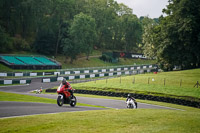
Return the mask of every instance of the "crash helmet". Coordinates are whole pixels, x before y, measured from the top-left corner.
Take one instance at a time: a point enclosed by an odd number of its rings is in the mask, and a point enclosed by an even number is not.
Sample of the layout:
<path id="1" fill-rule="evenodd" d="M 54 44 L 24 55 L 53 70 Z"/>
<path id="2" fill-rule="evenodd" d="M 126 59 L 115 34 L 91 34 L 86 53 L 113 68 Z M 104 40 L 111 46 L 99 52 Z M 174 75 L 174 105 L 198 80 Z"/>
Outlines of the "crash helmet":
<path id="1" fill-rule="evenodd" d="M 62 83 L 63 85 L 66 84 L 66 80 L 67 79 L 63 78 Z"/>
<path id="2" fill-rule="evenodd" d="M 128 98 L 132 97 L 131 96 L 131 94 L 128 94 Z"/>

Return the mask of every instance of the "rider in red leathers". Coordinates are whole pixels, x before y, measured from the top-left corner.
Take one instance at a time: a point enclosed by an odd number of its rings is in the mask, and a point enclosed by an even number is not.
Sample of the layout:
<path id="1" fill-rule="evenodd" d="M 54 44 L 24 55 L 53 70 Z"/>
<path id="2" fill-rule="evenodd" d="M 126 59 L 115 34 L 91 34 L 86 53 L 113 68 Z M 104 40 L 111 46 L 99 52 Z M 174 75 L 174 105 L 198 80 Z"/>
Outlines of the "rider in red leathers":
<path id="1" fill-rule="evenodd" d="M 73 95 L 74 89 L 72 89 L 71 85 L 67 82 L 65 78 L 64 77 L 60 85 L 57 89 L 58 96 L 57 98 L 57 102 L 58 106 L 62 106 L 64 104 L 70 104 L 71 107 L 75 107 L 77 101 L 75 96 Z"/>
<path id="2" fill-rule="evenodd" d="M 72 94 L 71 95 L 71 97 L 73 97 L 73 93 L 72 88 L 69 82 L 67 82 L 65 78 L 63 78 L 62 83 L 65 87 L 64 86 L 65 90 L 64 92 L 67 97 L 68 93 Z"/>

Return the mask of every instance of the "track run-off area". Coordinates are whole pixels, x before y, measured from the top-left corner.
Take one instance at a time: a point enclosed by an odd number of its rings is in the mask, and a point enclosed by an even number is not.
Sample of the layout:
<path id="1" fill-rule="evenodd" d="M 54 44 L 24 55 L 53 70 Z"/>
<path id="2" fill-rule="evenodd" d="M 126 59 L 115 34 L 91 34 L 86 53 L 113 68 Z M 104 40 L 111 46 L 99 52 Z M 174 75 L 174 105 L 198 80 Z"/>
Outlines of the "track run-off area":
<path id="1" fill-rule="evenodd" d="M 97 110 L 110 109 L 108 108 L 117 109 L 126 109 L 126 106 L 125 101 L 121 100 L 95 98 L 80 96 L 76 96 L 79 103 L 94 105 L 107 107 L 105 108 L 101 108 L 84 106 L 80 106 L 70 107 L 69 105 L 65 105 L 61 107 L 60 107 L 56 104 L 39 103 L 33 102 L 24 102 L 4 101 L 0 101 L 0 118 L 4 118 L 15 117 L 31 115 L 44 114 L 50 114 L 62 112 L 73 112 L 80 111 Z M 37 78 L 36 79 L 32 79 L 32 83 L 27 85 L 6 86 L 2 86 L 0 87 L 0 91 L 21 94 L 30 95 L 39 97 L 43 97 L 53 99 L 56 101 L 57 95 L 53 94 L 41 94 L 29 93 L 34 90 L 38 89 L 41 87 L 44 89 L 51 88 L 57 86 L 59 86 L 60 82 L 43 83 L 42 84 L 41 79 Z M 178 109 L 150 104 L 142 103 L 138 103 L 138 109 L 142 108 L 159 109 L 169 109 L 180 110 Z"/>

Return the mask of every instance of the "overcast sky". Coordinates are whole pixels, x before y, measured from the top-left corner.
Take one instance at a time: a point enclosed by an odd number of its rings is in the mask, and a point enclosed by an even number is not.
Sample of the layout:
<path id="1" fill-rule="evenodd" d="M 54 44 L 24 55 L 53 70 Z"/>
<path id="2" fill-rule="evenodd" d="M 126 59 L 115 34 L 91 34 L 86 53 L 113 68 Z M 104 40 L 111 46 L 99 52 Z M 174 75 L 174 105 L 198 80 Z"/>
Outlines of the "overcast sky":
<path id="1" fill-rule="evenodd" d="M 162 9 L 167 7 L 165 6 L 168 5 L 168 0 L 114 0 L 117 1 L 119 3 L 123 3 L 128 6 L 128 7 L 133 9 L 133 14 L 136 14 L 137 16 L 138 17 L 143 16 L 147 16 L 147 15 L 151 18 L 158 18 L 161 14 L 162 16 Z"/>

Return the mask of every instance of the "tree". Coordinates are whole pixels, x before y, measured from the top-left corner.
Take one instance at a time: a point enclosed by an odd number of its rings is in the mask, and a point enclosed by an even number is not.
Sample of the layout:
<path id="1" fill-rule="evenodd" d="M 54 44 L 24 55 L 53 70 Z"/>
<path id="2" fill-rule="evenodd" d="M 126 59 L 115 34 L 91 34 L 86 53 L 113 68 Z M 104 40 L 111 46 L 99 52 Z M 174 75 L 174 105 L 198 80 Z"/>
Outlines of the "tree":
<path id="1" fill-rule="evenodd" d="M 56 38 L 55 34 L 51 33 L 46 33 L 40 36 L 39 37 L 35 43 L 35 49 L 36 49 L 38 53 L 48 55 L 52 55 L 52 52 L 53 54 L 55 50 Z"/>
<path id="2" fill-rule="evenodd" d="M 113 37 L 113 41 L 112 45 L 113 43 L 112 49 L 121 50 L 119 51 L 123 50 L 124 42 L 125 44 L 124 39 L 124 32 L 125 34 L 124 27 L 125 29 L 124 24 L 124 16 L 127 15 L 131 15 L 132 13 L 132 9 L 129 8 L 125 5 L 121 3 L 122 4 L 118 4 L 116 8 L 115 7 L 117 15 L 114 20 L 113 25 L 114 29 L 113 27 L 113 34 L 112 39 Z"/>
<path id="3" fill-rule="evenodd" d="M 138 26 L 131 30 L 128 29 L 124 18 L 128 18 L 125 20 L 133 20 L 132 11 L 129 7 L 123 4 L 119 4 L 114 0 L 41 0 L 37 1 L 33 0 L 0 0 L 0 25 L 5 29 L 4 33 L 10 37 L 12 41 L 11 40 L 12 49 L 15 50 L 21 49 L 27 51 L 40 51 L 40 53 L 52 53 L 56 56 L 61 50 L 62 52 L 64 47 L 60 43 L 70 44 L 65 42 L 70 42 L 71 46 L 74 46 L 74 36 L 71 36 L 70 30 L 68 29 L 70 36 L 63 36 L 62 30 L 64 30 L 63 26 L 66 20 L 71 28 L 73 20 L 77 14 L 82 13 L 93 18 L 91 22 L 86 25 L 92 25 L 88 29 L 89 34 L 94 33 L 92 34 L 94 39 L 89 38 L 87 43 L 88 45 L 81 46 L 81 52 L 86 54 L 88 58 L 94 44 L 98 48 L 110 49 L 115 50 L 121 50 L 125 48 L 132 50 L 137 50 L 137 46 L 140 42 L 137 37 L 142 35 L 136 33 Z M 136 17 L 134 23 L 129 22 L 129 26 L 132 25 L 137 24 L 137 20 Z M 45 51 L 40 49 L 42 47 L 46 47 Z M 38 42 L 42 44 L 46 46 L 39 46 Z M 44 39 L 50 39 L 52 43 Z M 47 42 L 47 44 L 41 43 L 42 42 Z M 21 42 L 23 43 L 21 46 Z M 4 51 L 6 52 L 6 48 Z"/>
<path id="4" fill-rule="evenodd" d="M 0 24 L 0 45 L 1 49 L 0 47 L 0 52 L 3 52 L 1 53 L 8 51 L 8 50 L 12 50 L 13 48 L 13 44 L 12 46 L 13 41 L 11 37 L 6 33 L 3 27 L 2 28 Z"/>
<path id="5" fill-rule="evenodd" d="M 63 47 L 63 52 L 66 57 L 66 60 L 69 56 L 71 59 L 70 63 L 72 64 L 75 59 L 76 61 L 76 57 L 80 52 L 80 47 L 79 49 L 78 45 L 74 44 L 75 43 L 71 40 L 73 39 L 67 38 L 63 38 L 61 41 L 61 43 Z"/>
<path id="6" fill-rule="evenodd" d="M 63 53 L 66 57 L 66 60 L 69 56 L 71 58 L 70 63 L 72 64 L 74 60 L 75 60 L 77 55 L 81 52 L 80 49 L 79 45 L 75 44 L 73 41 L 73 39 L 71 35 L 70 34 L 70 27 L 69 22 L 65 21 L 62 26 L 61 29 L 61 34 L 62 38 L 61 41 L 61 45 L 63 48 Z"/>
<path id="7" fill-rule="evenodd" d="M 156 36 L 160 31 L 160 27 L 159 27 L 157 22 L 156 22 L 152 19 L 147 17 L 143 17 L 141 21 L 142 22 L 143 32 L 142 38 L 143 48 L 143 52 L 145 55 L 146 56 L 150 58 L 155 58 L 157 56 L 156 51 L 157 53 L 156 41 L 156 37 L 158 36 Z"/>
<path id="8" fill-rule="evenodd" d="M 122 40 L 124 41 L 123 45 L 124 43 L 124 50 L 127 52 L 129 52 L 133 50 L 139 46 L 136 44 L 141 43 L 142 28 L 138 18 L 134 15 L 125 15 L 121 17 L 123 18 L 122 22 L 123 20 L 123 35 Z"/>
<path id="9" fill-rule="evenodd" d="M 86 0 L 83 7 L 84 7 L 83 13 L 88 15 L 95 19 L 96 26 L 97 42 L 95 45 L 99 48 L 113 49 L 113 39 L 115 22 L 117 17 L 118 5 L 116 1 L 112 0 Z"/>
<path id="10" fill-rule="evenodd" d="M 200 45 L 199 37 L 200 35 L 200 26 L 199 24 L 200 20 L 200 16 L 199 11 L 200 1 L 196 0 L 192 1 L 186 0 L 170 0 L 167 9 L 163 9 L 163 12 L 167 14 L 166 18 L 161 16 L 159 19 L 159 25 L 154 27 L 152 32 L 154 33 L 152 34 L 150 31 L 149 35 L 153 36 L 152 40 L 152 44 L 154 45 L 157 50 L 156 51 L 156 55 L 160 64 L 161 67 L 166 70 L 172 70 L 172 69 L 175 65 L 177 66 L 181 66 L 183 70 L 184 69 L 199 67 L 200 67 L 200 51 L 199 53 Z"/>
<path id="11" fill-rule="evenodd" d="M 172 48 L 171 49 L 173 52 L 171 52 L 167 55 L 171 54 L 174 56 L 169 56 L 168 60 L 166 60 L 166 58 L 164 54 L 161 54 L 160 58 L 166 61 L 167 63 L 180 66 L 184 69 L 198 67 L 200 66 L 200 55 L 199 51 L 200 47 L 200 42 L 198 38 L 199 38 L 200 34 L 200 25 L 199 27 L 200 16 L 199 11 L 200 1 L 196 0 L 192 1 L 186 0 L 171 0 L 169 5 L 167 9 L 164 9 L 164 12 L 169 15 L 164 19 L 163 18 L 163 23 L 167 22 L 166 28 L 167 37 L 166 35 L 165 40 L 169 40 L 170 43 L 167 45 L 163 51 L 163 53 L 168 49 Z"/>
<path id="12" fill-rule="evenodd" d="M 55 1 L 54 5 L 53 3 L 54 9 L 52 15 L 55 20 L 57 20 L 56 26 L 57 28 L 57 38 L 55 50 L 55 56 L 57 56 L 59 46 L 61 38 L 62 38 L 61 31 L 62 26 L 64 22 L 64 21 L 68 20 L 68 21 L 73 18 L 74 12 L 73 5 L 74 7 L 74 1 L 72 0 L 64 0 L 66 1 L 60 0 L 56 0 L 58 1 Z M 55 5 L 57 6 L 54 6 Z"/>
<path id="13" fill-rule="evenodd" d="M 82 13 L 81 13 L 77 15 L 76 15 L 70 29 L 70 35 L 71 35 L 73 39 L 73 43 L 79 47 L 82 52 L 86 53 L 87 59 L 88 61 L 89 59 L 89 54 L 92 52 L 94 43 L 96 42 L 96 26 L 95 21 L 92 17 Z"/>

